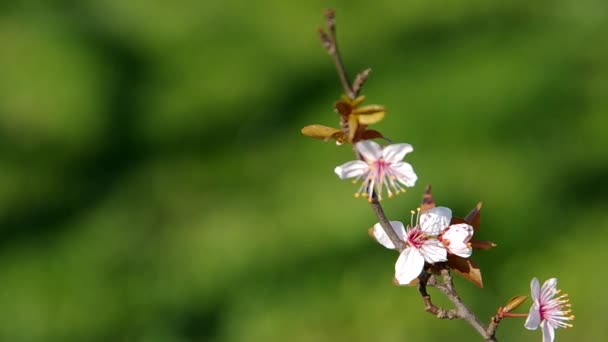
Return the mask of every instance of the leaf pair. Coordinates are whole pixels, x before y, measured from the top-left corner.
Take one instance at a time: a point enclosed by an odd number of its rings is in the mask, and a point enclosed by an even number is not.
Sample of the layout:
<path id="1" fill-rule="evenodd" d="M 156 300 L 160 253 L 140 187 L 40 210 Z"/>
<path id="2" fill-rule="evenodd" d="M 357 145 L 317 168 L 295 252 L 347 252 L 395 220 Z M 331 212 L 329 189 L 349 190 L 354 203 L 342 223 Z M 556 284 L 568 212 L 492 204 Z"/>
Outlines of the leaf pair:
<path id="1" fill-rule="evenodd" d="M 334 140 L 339 144 L 346 143 L 354 143 L 361 140 L 366 140 L 378 138 L 383 138 L 382 134 L 375 130 L 368 130 L 367 126 L 381 121 L 385 115 L 385 108 L 380 105 L 368 105 L 359 107 L 366 97 L 360 96 L 352 100 L 348 96 L 344 95 L 335 105 L 335 110 L 340 116 L 340 129 L 322 125 L 314 124 L 303 127 L 301 131 L 304 135 L 325 141 Z"/>

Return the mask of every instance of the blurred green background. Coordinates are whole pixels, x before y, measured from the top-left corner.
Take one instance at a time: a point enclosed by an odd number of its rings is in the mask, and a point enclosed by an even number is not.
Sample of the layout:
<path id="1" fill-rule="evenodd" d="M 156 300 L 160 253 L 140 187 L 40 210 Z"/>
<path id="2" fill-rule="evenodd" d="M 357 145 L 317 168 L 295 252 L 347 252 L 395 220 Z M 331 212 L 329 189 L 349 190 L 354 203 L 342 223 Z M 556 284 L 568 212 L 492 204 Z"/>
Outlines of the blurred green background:
<path id="1" fill-rule="evenodd" d="M 500 247 L 473 255 L 482 267 L 486 288 L 479 289 L 459 278 L 455 280 L 466 303 L 485 320 L 513 295 L 527 293 L 531 277 L 557 277 L 574 304 L 575 328 L 556 332 L 558 341 L 600 341 L 608 338 L 604 315 L 608 300 L 603 294 L 608 276 L 603 264 L 608 254 L 608 186 L 608 5 L 605 0 L 508 1 L 382 0 L 285 3 L 277 0 L 243 1 L 169 1 L 119 0 L 45 1 L 23 0 L 0 3 L 0 341 L 411 341 L 480 340 L 471 328 L 462 321 L 440 321 L 425 313 L 417 291 L 390 284 L 397 255 L 372 242 L 365 231 L 376 221 L 366 202 L 351 197 L 357 187 L 337 179 L 332 168 L 353 158 L 349 148 L 301 137 L 299 129 L 308 123 L 337 124 L 332 105 L 342 92 L 331 61 L 321 47 L 315 30 L 327 6 L 337 9 L 339 38 L 345 62 L 351 74 L 370 66 L 374 70 L 364 90 L 369 102 L 387 105 L 388 115 L 376 128 L 395 141 L 413 143 L 416 151 L 407 157 L 419 175 L 418 185 L 406 194 L 385 203 L 389 218 L 404 220 L 418 203 L 425 184 L 432 183 L 438 202 L 463 216 L 480 200 L 484 201 L 480 238 L 494 240 Z M 500 341 L 540 341 L 540 331 L 525 331 L 522 319 L 505 320 L 499 331 Z"/>

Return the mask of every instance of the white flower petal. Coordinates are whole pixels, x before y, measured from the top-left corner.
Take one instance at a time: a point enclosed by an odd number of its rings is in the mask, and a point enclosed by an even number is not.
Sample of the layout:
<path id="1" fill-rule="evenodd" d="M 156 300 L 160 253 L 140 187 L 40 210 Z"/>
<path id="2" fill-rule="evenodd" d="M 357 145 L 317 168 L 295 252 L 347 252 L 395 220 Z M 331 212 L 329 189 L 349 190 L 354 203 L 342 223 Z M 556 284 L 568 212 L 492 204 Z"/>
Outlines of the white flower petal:
<path id="1" fill-rule="evenodd" d="M 531 294 L 532 300 L 537 304 L 540 298 L 540 288 L 539 281 L 536 277 L 532 279 L 530 286 L 531 290 Z"/>
<path id="2" fill-rule="evenodd" d="M 448 247 L 449 252 L 452 254 L 459 256 L 463 258 L 469 258 L 472 254 L 472 248 L 464 244 L 451 244 Z"/>
<path id="3" fill-rule="evenodd" d="M 537 329 L 539 325 L 541 320 L 539 308 L 537 303 L 534 303 L 531 308 L 529 312 L 529 314 L 524 325 L 525 328 L 529 330 L 535 330 Z"/>
<path id="4" fill-rule="evenodd" d="M 452 217 L 452 213 L 451 209 L 444 207 L 435 207 L 422 214 L 420 217 L 420 226 L 421 230 L 430 235 L 435 236 L 441 234 L 441 232 L 450 225 L 450 222 Z"/>
<path id="5" fill-rule="evenodd" d="M 554 340 L 554 334 L 555 336 L 554 327 L 546 320 L 541 323 L 541 327 L 543 335 L 543 342 L 553 342 Z"/>
<path id="6" fill-rule="evenodd" d="M 428 239 L 420 248 L 420 252 L 424 258 L 426 262 L 431 263 L 441 262 L 447 260 L 447 251 L 443 245 L 439 240 L 433 239 Z"/>
<path id="7" fill-rule="evenodd" d="M 369 170 L 369 165 L 363 161 L 359 160 L 354 160 L 356 161 L 351 161 L 341 165 L 335 168 L 334 171 L 338 176 L 339 178 L 343 179 L 359 177 L 366 175 Z"/>
<path id="8" fill-rule="evenodd" d="M 557 279 L 555 278 L 551 278 L 544 282 L 544 283 L 541 289 L 540 294 L 541 296 L 539 300 L 546 303 L 546 302 L 550 301 L 552 297 L 555 293 L 557 290 Z"/>
<path id="9" fill-rule="evenodd" d="M 407 285 L 413 280 L 419 276 L 423 269 L 424 265 L 424 259 L 420 252 L 415 248 L 410 247 L 402 251 L 395 265 L 395 277 L 400 285 Z"/>
<path id="10" fill-rule="evenodd" d="M 396 163 L 401 161 L 407 153 L 413 152 L 413 148 L 410 144 L 402 143 L 399 144 L 392 144 L 384 147 L 382 151 L 382 156 L 384 160 L 390 163 Z"/>
<path id="11" fill-rule="evenodd" d="M 377 241 L 385 247 L 389 249 L 396 249 L 393 243 L 385 232 L 379 222 L 374 225 L 373 234 Z M 400 239 L 404 241 L 405 239 L 405 228 L 402 222 L 396 221 L 390 221 L 392 227 L 395 232 Z"/>
<path id="12" fill-rule="evenodd" d="M 412 167 L 409 163 L 405 162 L 399 162 L 391 165 L 390 167 L 399 182 L 408 187 L 413 187 L 415 184 L 418 178 Z"/>
<path id="13" fill-rule="evenodd" d="M 468 244 L 470 240 L 473 235 L 474 231 L 473 227 L 465 223 L 450 225 L 443 233 L 441 238 L 444 243 L 447 247 L 450 253 L 466 258 L 470 257 L 472 253 L 472 249 Z"/>
<path id="14" fill-rule="evenodd" d="M 376 161 L 382 157 L 382 147 L 374 141 L 367 140 L 363 140 L 365 141 L 358 142 L 355 146 L 358 152 L 362 155 L 365 160 L 370 163 Z"/>

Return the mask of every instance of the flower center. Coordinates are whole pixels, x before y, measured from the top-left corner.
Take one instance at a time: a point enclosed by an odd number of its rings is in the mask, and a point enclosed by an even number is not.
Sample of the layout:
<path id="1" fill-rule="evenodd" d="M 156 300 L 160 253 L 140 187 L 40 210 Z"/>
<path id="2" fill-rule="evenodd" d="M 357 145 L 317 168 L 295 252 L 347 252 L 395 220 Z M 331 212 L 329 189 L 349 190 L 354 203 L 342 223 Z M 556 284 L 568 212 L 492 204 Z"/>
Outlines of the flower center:
<path id="1" fill-rule="evenodd" d="M 424 233 L 420 228 L 416 226 L 408 231 L 407 234 L 407 243 L 411 246 L 415 248 L 419 248 L 426 242 L 427 238 L 427 237 Z"/>

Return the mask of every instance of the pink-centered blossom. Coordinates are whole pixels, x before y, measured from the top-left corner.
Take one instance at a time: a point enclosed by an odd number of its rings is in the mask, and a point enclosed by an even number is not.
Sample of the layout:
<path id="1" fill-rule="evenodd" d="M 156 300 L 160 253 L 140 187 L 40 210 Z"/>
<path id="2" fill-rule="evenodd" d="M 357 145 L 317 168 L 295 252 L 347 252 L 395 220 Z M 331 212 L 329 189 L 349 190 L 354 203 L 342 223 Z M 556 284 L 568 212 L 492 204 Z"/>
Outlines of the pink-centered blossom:
<path id="1" fill-rule="evenodd" d="M 447 249 L 449 253 L 457 255 L 464 258 L 470 257 L 472 253 L 472 247 L 469 242 L 473 235 L 474 231 L 473 227 L 467 223 L 450 224 L 452 219 L 452 210 L 446 207 L 435 207 L 422 214 L 420 217 L 420 224 L 423 225 L 432 226 L 433 232 L 438 232 L 437 235 L 440 234 L 439 239 Z"/>
<path id="2" fill-rule="evenodd" d="M 335 168 L 335 173 L 342 179 L 354 178 L 355 183 L 359 180 L 363 181 L 361 186 L 354 197 L 364 196 L 371 200 L 374 190 L 380 200 L 382 198 L 382 192 L 385 187 L 389 198 L 394 195 L 405 191 L 405 187 L 413 187 L 418 177 L 409 163 L 402 161 L 406 154 L 413 151 L 413 146 L 404 143 L 388 145 L 383 148 L 375 142 L 368 140 L 357 142 L 355 146 L 356 151 L 360 154 L 363 160 L 350 161 Z"/>
<path id="3" fill-rule="evenodd" d="M 558 328 L 565 328 L 572 327 L 572 324 L 567 322 L 574 319 L 574 315 L 569 315 L 571 311 L 568 296 L 567 294 L 560 294 L 561 290 L 557 290 L 557 278 L 548 279 L 541 288 L 537 278 L 533 278 L 531 282 L 531 295 L 533 303 L 526 321 L 524 327 L 530 330 L 536 330 L 540 325 L 543 336 L 543 342 L 553 342 L 555 334 L 554 330 Z"/>
<path id="4" fill-rule="evenodd" d="M 400 285 L 406 285 L 418 277 L 423 270 L 425 262 L 431 264 L 439 262 L 447 261 L 447 251 L 443 244 L 437 238 L 437 233 L 431 225 L 417 225 L 406 230 L 402 222 L 396 221 L 390 221 L 392 227 L 399 239 L 405 242 L 406 246 L 399 256 L 395 265 L 395 278 Z M 395 249 L 395 246 L 383 229 L 379 223 L 374 225 L 373 234 L 377 241 L 385 247 L 391 249 Z"/>

